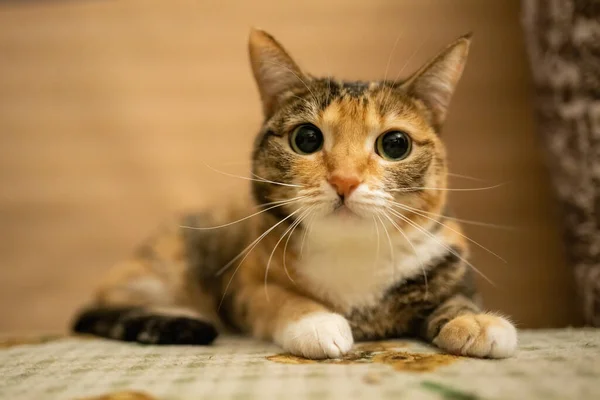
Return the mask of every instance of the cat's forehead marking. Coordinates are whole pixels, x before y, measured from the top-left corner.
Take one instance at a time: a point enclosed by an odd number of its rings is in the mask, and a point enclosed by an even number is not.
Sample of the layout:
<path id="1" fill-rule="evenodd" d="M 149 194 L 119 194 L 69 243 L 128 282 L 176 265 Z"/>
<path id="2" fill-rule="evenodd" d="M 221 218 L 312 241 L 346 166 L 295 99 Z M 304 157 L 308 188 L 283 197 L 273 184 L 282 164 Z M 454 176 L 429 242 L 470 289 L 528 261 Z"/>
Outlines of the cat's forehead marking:
<path id="1" fill-rule="evenodd" d="M 360 147 L 365 142 L 372 132 L 378 130 L 382 123 L 382 117 L 372 102 L 364 101 L 359 97 L 351 96 L 341 96 L 328 104 L 321 114 L 319 124 L 323 130 L 326 136 L 325 147 L 325 151 L 332 151 L 334 146 L 353 147 Z"/>
<path id="2" fill-rule="evenodd" d="M 348 96 L 358 98 L 365 95 L 365 94 L 369 89 L 369 82 L 362 82 L 358 81 L 356 82 L 343 82 L 341 94 L 343 96 Z"/>

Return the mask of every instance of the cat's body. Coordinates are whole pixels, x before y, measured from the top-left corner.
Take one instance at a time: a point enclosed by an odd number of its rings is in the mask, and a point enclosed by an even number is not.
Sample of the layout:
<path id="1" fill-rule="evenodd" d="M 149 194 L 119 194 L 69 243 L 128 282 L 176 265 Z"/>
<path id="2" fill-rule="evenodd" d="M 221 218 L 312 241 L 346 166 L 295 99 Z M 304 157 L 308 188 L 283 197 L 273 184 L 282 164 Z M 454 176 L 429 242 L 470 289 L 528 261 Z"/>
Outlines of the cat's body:
<path id="1" fill-rule="evenodd" d="M 263 31 L 252 31 L 250 42 L 251 61 L 263 101 L 265 121 L 253 151 L 252 200 L 237 206 L 222 205 L 204 213 L 183 216 L 159 230 L 131 259 L 117 266 L 99 291 L 95 306 L 80 316 L 74 330 L 117 339 L 153 344 L 210 344 L 219 330 L 236 329 L 275 342 L 294 354 L 315 358 L 338 357 L 350 349 L 354 340 L 379 339 L 406 336 L 420 337 L 454 353 L 484 357 L 507 357 L 516 349 L 516 330 L 506 319 L 480 312 L 471 278 L 465 239 L 457 223 L 446 216 L 446 156 L 439 134 L 451 94 L 461 74 L 470 41 L 462 37 L 406 82 L 344 82 L 305 76 L 278 43 Z"/>

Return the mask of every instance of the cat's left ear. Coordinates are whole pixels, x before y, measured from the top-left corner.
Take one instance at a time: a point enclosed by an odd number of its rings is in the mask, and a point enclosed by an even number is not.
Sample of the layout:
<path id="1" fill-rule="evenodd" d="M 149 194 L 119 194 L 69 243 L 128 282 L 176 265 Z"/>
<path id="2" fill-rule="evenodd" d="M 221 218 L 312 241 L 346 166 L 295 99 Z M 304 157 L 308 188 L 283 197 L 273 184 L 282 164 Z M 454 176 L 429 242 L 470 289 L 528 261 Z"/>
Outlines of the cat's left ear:
<path id="1" fill-rule="evenodd" d="M 252 29 L 249 38 L 249 54 L 253 73 L 259 89 L 265 117 L 269 118 L 274 112 L 286 91 L 295 86 L 302 85 L 303 74 L 298 66 L 279 43 L 270 35 L 264 31 L 257 29 Z"/>
<path id="2" fill-rule="evenodd" d="M 439 132 L 445 119 L 452 95 L 464 69 L 468 54 L 472 36 L 470 33 L 461 37 L 452 43 L 420 69 L 402 85 L 409 94 L 424 103 L 430 113 L 431 123 L 435 130 Z"/>

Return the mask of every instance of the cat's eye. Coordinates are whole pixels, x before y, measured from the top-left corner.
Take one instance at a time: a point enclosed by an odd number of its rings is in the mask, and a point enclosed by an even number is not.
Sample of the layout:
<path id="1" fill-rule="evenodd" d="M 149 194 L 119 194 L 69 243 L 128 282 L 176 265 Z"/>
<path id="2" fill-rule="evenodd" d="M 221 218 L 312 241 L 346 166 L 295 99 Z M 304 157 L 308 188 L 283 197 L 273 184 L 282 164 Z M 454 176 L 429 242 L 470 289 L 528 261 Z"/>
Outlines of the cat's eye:
<path id="1" fill-rule="evenodd" d="M 399 161 L 407 157 L 410 153 L 412 145 L 410 138 L 407 134 L 401 131 L 389 131 L 379 136 L 376 141 L 375 148 L 376 152 L 383 158 L 389 161 Z"/>
<path id="2" fill-rule="evenodd" d="M 323 142 L 323 137 L 322 133 L 318 128 L 311 124 L 304 124 L 295 129 L 290 136 L 290 145 L 297 154 L 308 155 L 316 152 L 321 149 Z"/>

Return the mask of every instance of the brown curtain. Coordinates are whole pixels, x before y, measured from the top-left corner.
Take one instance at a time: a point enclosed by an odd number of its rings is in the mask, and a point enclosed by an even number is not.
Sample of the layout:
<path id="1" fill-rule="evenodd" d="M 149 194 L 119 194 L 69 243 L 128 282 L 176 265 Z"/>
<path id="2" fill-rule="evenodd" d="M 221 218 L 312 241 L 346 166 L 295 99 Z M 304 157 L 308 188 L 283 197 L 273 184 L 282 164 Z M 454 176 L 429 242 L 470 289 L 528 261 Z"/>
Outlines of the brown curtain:
<path id="1" fill-rule="evenodd" d="M 570 262 L 573 268 L 582 302 L 584 316 L 588 324 L 600 327 L 600 0 L 522 0 L 522 12 L 527 46 L 536 88 L 536 108 L 539 131 L 546 145 L 549 167 L 556 192 L 562 206 L 566 246 Z"/>

